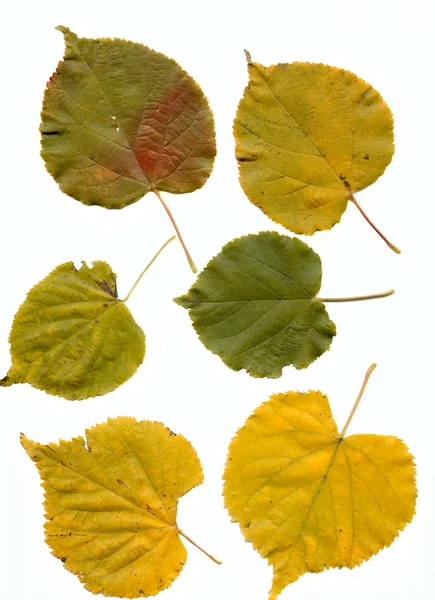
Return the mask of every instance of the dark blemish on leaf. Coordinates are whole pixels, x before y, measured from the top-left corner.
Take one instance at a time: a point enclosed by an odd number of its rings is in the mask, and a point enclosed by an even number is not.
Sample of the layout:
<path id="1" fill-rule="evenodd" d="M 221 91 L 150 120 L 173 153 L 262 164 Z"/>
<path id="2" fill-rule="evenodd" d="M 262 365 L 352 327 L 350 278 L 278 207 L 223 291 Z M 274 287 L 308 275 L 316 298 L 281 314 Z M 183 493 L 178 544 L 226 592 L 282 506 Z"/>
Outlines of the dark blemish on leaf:
<path id="1" fill-rule="evenodd" d="M 108 305 L 109 304 L 105 303 L 104 302 L 103 307 L 107 308 L 105 307 L 108 307 Z"/>
<path id="2" fill-rule="evenodd" d="M 99 282 L 98 283 L 102 290 L 104 291 L 114 298 L 117 298 L 117 293 L 116 286 L 115 284 L 115 289 L 113 292 L 108 282 L 104 280 Z"/>
<path id="3" fill-rule="evenodd" d="M 364 160 L 369 160 L 369 156 L 367 153 L 364 157 Z"/>
<path id="4" fill-rule="evenodd" d="M 349 183 L 346 179 L 344 175 L 341 172 L 339 175 L 340 180 L 344 183 L 345 187 L 350 188 L 350 184 Z"/>
<path id="5" fill-rule="evenodd" d="M 127 486 L 122 480 L 118 479 L 116 480 L 118 484 L 122 485 L 127 488 Z"/>
<path id="6" fill-rule="evenodd" d="M 60 463 L 62 465 L 65 467 L 67 467 L 67 466 L 63 460 L 61 460 Z"/>
<path id="7" fill-rule="evenodd" d="M 177 436 L 177 434 L 173 432 L 170 428 L 166 427 L 167 431 L 169 432 L 170 436 Z"/>
<path id="8" fill-rule="evenodd" d="M 61 133 L 58 131 L 45 131 L 40 133 L 44 136 L 58 135 Z"/>
<path id="9" fill-rule="evenodd" d="M 67 558 L 65 557 L 61 557 L 60 561 L 61 560 L 64 564 L 66 562 Z"/>
<path id="10" fill-rule="evenodd" d="M 250 528 L 251 524 L 251 522 L 250 522 L 246 524 L 245 528 L 248 529 Z"/>
<path id="11" fill-rule="evenodd" d="M 255 159 L 251 157 L 252 158 L 244 157 L 238 157 L 238 161 L 241 162 L 251 162 L 255 160 Z"/>

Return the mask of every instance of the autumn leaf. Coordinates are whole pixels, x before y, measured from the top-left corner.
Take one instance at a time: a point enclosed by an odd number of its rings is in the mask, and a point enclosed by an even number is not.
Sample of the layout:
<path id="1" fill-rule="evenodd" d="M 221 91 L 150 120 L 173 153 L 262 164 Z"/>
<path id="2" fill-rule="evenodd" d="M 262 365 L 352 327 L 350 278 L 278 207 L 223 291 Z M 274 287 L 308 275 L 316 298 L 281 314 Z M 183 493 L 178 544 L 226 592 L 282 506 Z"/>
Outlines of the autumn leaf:
<path id="1" fill-rule="evenodd" d="M 316 296 L 320 289 L 322 273 L 320 257 L 308 246 L 298 239 L 280 235 L 275 232 L 261 232 L 235 239 L 224 246 L 220 253 L 209 262 L 187 294 L 175 299 L 176 303 L 188 310 L 194 327 L 201 341 L 207 348 L 220 357 L 227 366 L 236 371 L 244 369 L 252 376 L 276 378 L 281 376 L 283 367 L 291 364 L 298 369 L 306 368 L 329 348 L 336 331 L 335 325 L 329 318 L 324 303 L 370 299 L 390 295 L 393 290 L 384 293 L 350 298 L 321 298 Z"/>
<path id="2" fill-rule="evenodd" d="M 344 437 L 374 365 L 369 370 L 348 421 L 339 435 L 327 398 L 320 392 L 276 394 L 255 410 L 231 442 L 224 477 L 224 494 L 225 504 L 234 522 L 238 522 L 245 538 L 273 567 L 274 575 L 269 600 L 275 600 L 282 590 L 306 572 L 317 573 L 330 568 L 355 567 L 389 545 L 413 518 L 417 491 L 413 458 L 404 443 L 396 437 L 369 434 Z"/>
<path id="3" fill-rule="evenodd" d="M 42 155 L 48 170 L 65 193 L 87 205 L 98 205 L 112 209 L 122 208 L 138 200 L 151 191 L 158 196 L 174 225 L 193 268 L 193 264 L 173 218 L 160 192 L 179 194 L 192 192 L 203 186 L 211 173 L 216 152 L 213 116 L 201 89 L 191 77 L 173 60 L 140 44 L 118 39 L 91 39 L 79 38 L 66 27 L 58 26 L 59 30 L 64 34 L 66 47 L 64 60 L 60 62 L 45 91 L 40 129 L 42 138 Z"/>
<path id="4" fill-rule="evenodd" d="M 249 82 L 239 106 L 234 123 L 234 131 L 241 184 L 250 201 L 276 222 L 295 233 L 311 235 L 317 231 L 331 229 L 340 219 L 350 200 L 355 205 L 370 224 L 396 253 L 401 251 L 387 240 L 368 218 L 355 198 L 354 193 L 364 189 L 378 179 L 391 161 L 394 151 L 393 117 L 390 110 L 379 94 L 367 83 L 348 71 L 320 64 L 303 63 L 281 64 L 265 67 L 252 61 L 248 52 Z"/>
<path id="5" fill-rule="evenodd" d="M 90 268 L 83 260 L 81 268 L 77 270 L 72 262 L 65 263 L 57 267 L 44 279 L 30 290 L 15 316 L 10 335 L 12 365 L 6 377 L 0 380 L 0 386 L 6 387 L 18 383 L 28 383 L 36 388 L 69 400 L 80 400 L 111 392 L 129 379 L 143 362 L 145 353 L 145 335 L 133 318 L 125 303 L 143 275 L 174 236 L 164 244 L 143 271 L 126 297 L 122 300 L 117 297 L 116 276 L 107 262 L 95 261 Z"/>
<path id="6" fill-rule="evenodd" d="M 21 434 L 22 445 L 39 470 L 45 492 L 46 541 L 55 556 L 61 560 L 66 568 L 77 576 L 89 591 L 110 596 L 133 598 L 151 596 L 170 586 L 182 569 L 188 556 L 179 535 L 193 543 L 178 527 L 176 521 L 178 499 L 203 482 L 203 474 L 197 454 L 189 442 L 181 435 L 177 435 L 158 422 L 140 421 L 130 417 L 120 417 L 86 430 L 86 441 L 81 437 L 46 445 L 31 441 Z"/>

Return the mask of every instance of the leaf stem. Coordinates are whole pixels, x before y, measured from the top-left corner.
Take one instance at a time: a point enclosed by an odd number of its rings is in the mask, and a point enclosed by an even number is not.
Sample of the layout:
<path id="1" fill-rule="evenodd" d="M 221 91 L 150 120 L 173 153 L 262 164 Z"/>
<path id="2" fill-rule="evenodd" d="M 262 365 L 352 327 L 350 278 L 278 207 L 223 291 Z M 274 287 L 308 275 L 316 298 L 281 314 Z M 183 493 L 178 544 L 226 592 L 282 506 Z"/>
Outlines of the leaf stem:
<path id="1" fill-rule="evenodd" d="M 363 394 L 369 379 L 372 373 L 376 367 L 376 363 L 373 363 L 367 371 L 362 384 L 361 388 L 348 418 L 340 434 L 340 439 L 343 439 L 351 421 L 355 413 Z"/>
<path id="2" fill-rule="evenodd" d="M 384 241 L 395 253 L 400 254 L 401 250 L 396 246 L 389 241 L 374 224 L 369 218 L 355 198 L 353 194 L 349 192 L 349 198 L 354 204 L 368 223 L 377 233 Z"/>
<path id="3" fill-rule="evenodd" d="M 182 246 L 191 269 L 193 273 L 197 273 L 197 269 L 195 264 L 189 252 L 180 232 L 171 212 L 168 206 L 158 190 L 152 187 L 152 191 L 157 195 L 171 221 L 180 242 Z"/>
<path id="4" fill-rule="evenodd" d="M 382 298 L 387 297 L 395 293 L 394 288 L 385 292 L 367 295 L 349 297 L 337 298 L 323 298 L 317 297 L 313 300 L 324 303 L 335 302 L 346 302 L 361 301 Z"/>
<path id="5" fill-rule="evenodd" d="M 138 277 L 125 298 L 120 301 L 126 302 L 129 298 L 136 287 L 145 273 L 150 267 L 168 244 L 177 237 L 174 235 L 166 241 L 161 247 L 151 260 L 145 267 Z"/>
<path id="6" fill-rule="evenodd" d="M 177 526 L 178 533 L 191 543 L 194 546 L 202 552 L 207 556 L 214 562 L 219 565 L 223 563 L 217 559 L 207 552 L 197 544 L 188 536 L 180 529 Z"/>

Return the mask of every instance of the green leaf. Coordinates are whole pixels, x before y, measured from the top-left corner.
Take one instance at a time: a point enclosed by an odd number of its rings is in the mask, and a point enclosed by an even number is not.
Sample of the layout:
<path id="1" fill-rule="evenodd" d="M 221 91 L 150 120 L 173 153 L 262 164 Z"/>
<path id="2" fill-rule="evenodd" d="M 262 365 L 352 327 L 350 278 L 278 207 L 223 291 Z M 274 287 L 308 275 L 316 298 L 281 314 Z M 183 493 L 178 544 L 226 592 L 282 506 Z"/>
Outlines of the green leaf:
<path id="1" fill-rule="evenodd" d="M 45 91 L 40 129 L 42 137 L 42 156 L 49 171 L 65 193 L 87 205 L 98 205 L 116 210 L 135 202 L 151 190 L 157 194 L 172 220 L 171 215 L 159 192 L 164 191 L 176 194 L 191 192 L 203 186 L 212 171 L 216 151 L 213 117 L 207 101 L 198 85 L 175 61 L 140 44 L 118 39 L 80 39 L 66 27 L 57 27 L 64 33 L 66 46 L 64 60 L 60 62 Z"/>
<path id="2" fill-rule="evenodd" d="M 320 288 L 321 280 L 321 264 L 319 256 L 303 242 L 271 232 L 262 232 L 256 235 L 248 235 L 226 244 L 218 255 L 210 261 L 186 295 L 174 300 L 180 305 L 190 310 L 190 317 L 202 343 L 213 352 L 219 355 L 226 365 L 236 371 L 244 369 L 251 375 L 258 377 L 280 377 L 284 366 L 291 364 L 300 369 L 306 367 L 328 349 L 335 334 L 335 327 L 322 304 L 313 300 Z"/>
<path id="3" fill-rule="evenodd" d="M 249 83 L 240 102 L 234 124 L 234 132 L 241 184 L 249 200 L 275 221 L 295 233 L 311 235 L 317 231 L 330 229 L 339 222 L 350 200 L 373 228 L 396 253 L 400 252 L 371 222 L 353 195 L 372 184 L 381 176 L 391 160 L 394 152 L 393 116 L 377 90 L 351 72 L 322 64 L 298 63 L 274 65 L 267 67 L 251 61 L 248 53 Z"/>
<path id="4" fill-rule="evenodd" d="M 227 366 L 236 371 L 244 369 L 252 376 L 276 378 L 281 376 L 283 366 L 292 365 L 298 369 L 306 368 L 329 348 L 336 331 L 335 324 L 330 320 L 323 302 L 339 302 L 369 299 L 391 295 L 393 290 L 379 294 L 350 298 L 318 298 L 322 275 L 320 258 L 311 248 L 298 239 L 280 235 L 274 232 L 262 232 L 255 235 L 248 235 L 234 240 L 225 245 L 220 253 L 208 263 L 186 295 L 175 299 L 176 303 L 189 310 L 193 325 L 204 346 L 219 356 Z"/>
<path id="5" fill-rule="evenodd" d="M 145 353 L 145 336 L 123 301 L 117 299 L 116 276 L 106 262 L 96 261 L 91 268 L 84 263 L 78 271 L 71 262 L 58 266 L 43 280 L 32 288 L 16 314 L 10 335 L 12 365 L 6 377 L 0 381 L 0 386 L 7 386 L 17 383 L 27 383 L 50 394 L 64 397 L 69 400 L 79 400 L 108 393 L 118 387 L 132 376 L 143 361 Z"/>

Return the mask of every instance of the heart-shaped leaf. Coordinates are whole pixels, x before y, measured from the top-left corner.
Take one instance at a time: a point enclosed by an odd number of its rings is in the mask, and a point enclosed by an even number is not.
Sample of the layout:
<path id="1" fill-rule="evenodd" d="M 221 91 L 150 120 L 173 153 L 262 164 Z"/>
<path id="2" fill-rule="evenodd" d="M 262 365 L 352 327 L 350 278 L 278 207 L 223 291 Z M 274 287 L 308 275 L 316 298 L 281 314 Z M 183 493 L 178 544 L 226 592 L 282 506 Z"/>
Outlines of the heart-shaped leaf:
<path id="1" fill-rule="evenodd" d="M 65 568 L 77 575 L 86 588 L 96 594 L 132 598 L 151 596 L 170 586 L 185 564 L 187 554 L 180 536 L 194 542 L 179 529 L 176 521 L 178 500 L 193 488 L 203 483 L 203 473 L 197 454 L 189 442 L 181 435 L 177 435 L 160 423 L 148 421 L 139 422 L 130 417 L 120 417 L 86 430 L 86 441 L 81 437 L 55 444 L 40 444 L 21 436 L 22 445 L 39 470 L 45 492 L 46 541 L 55 556 L 62 560 Z"/>
<path id="2" fill-rule="evenodd" d="M 391 160 L 394 152 L 393 118 L 390 110 L 377 91 L 351 72 L 321 64 L 299 63 L 273 65 L 266 67 L 251 61 L 248 53 L 249 82 L 239 106 L 234 124 L 234 131 L 241 184 L 249 200 L 275 221 L 295 233 L 310 235 L 319 230 L 329 229 L 339 221 L 350 200 L 394 251 L 400 252 L 370 221 L 353 195 L 371 184 L 381 176 Z"/>
<path id="3" fill-rule="evenodd" d="M 220 357 L 227 366 L 236 371 L 244 369 L 253 377 L 281 377 L 283 367 L 292 364 L 298 369 L 306 368 L 329 348 L 336 331 L 335 325 L 329 318 L 324 303 L 329 302 L 361 300 L 389 295 L 394 291 L 368 296 L 348 298 L 320 298 L 316 296 L 320 289 L 322 272 L 320 258 L 311 248 L 298 239 L 280 235 L 275 232 L 262 232 L 241 237 L 226 244 L 220 253 L 209 262 L 187 294 L 176 299 L 176 303 L 188 309 L 194 327 L 200 339 L 205 346 Z"/>
<path id="4" fill-rule="evenodd" d="M 216 152 L 213 117 L 206 99 L 197 83 L 173 60 L 140 44 L 118 39 L 91 39 L 79 38 L 66 27 L 57 27 L 64 33 L 66 46 L 64 60 L 60 62 L 45 91 L 40 129 L 42 137 L 42 155 L 48 170 L 65 193 L 86 204 L 118 209 L 135 202 L 150 191 L 156 192 L 172 220 L 172 216 L 159 192 L 164 191 L 176 194 L 191 192 L 203 186 L 211 172 Z"/>
<path id="5" fill-rule="evenodd" d="M 121 301 L 117 296 L 116 276 L 108 264 L 98 260 L 90 267 L 84 262 L 78 271 L 72 262 L 59 265 L 44 279 L 30 290 L 15 316 L 9 339 L 11 347 L 12 365 L 6 377 L 0 380 L 0 386 L 8 386 L 18 383 L 27 383 L 50 394 L 64 397 L 69 400 L 80 400 L 108 393 L 127 381 L 136 371 L 143 361 L 145 353 L 145 336 L 141 328 L 137 325 L 125 303 L 143 275 L 174 236 L 173 235 L 160 249 L 144 269 L 126 297 Z"/>
<path id="6" fill-rule="evenodd" d="M 238 522 L 245 538 L 273 567 L 274 575 L 269 600 L 275 600 L 283 589 L 306 572 L 317 573 L 330 568 L 355 567 L 392 543 L 397 535 L 413 519 L 417 491 L 413 458 L 404 443 L 395 437 L 369 434 L 344 437 L 374 364 L 367 373 L 364 383 L 347 423 L 339 435 L 327 397 L 320 392 L 289 392 L 275 395 L 255 410 L 231 442 L 224 478 L 224 494 L 225 504 L 233 521 Z"/>

